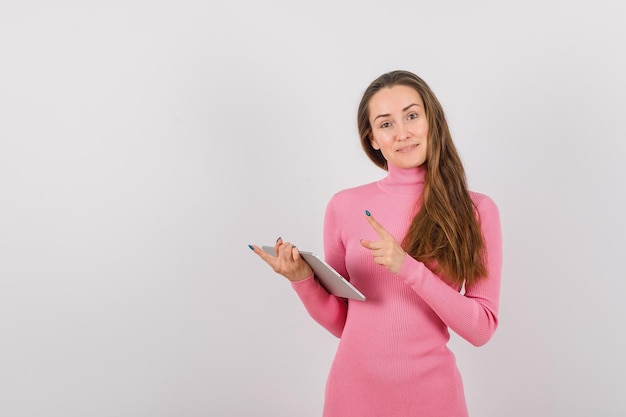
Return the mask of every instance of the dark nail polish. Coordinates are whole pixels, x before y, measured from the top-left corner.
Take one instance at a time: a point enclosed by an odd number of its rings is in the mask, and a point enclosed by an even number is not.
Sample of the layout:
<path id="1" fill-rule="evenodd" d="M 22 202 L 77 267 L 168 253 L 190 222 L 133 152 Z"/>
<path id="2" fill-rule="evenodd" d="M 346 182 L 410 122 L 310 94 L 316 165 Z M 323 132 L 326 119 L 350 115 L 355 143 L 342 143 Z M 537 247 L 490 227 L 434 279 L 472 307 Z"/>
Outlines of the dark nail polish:
<path id="1" fill-rule="evenodd" d="M 252 245 L 248 245 L 249 249 L 254 250 L 253 246 Z"/>
<path id="2" fill-rule="evenodd" d="M 371 216 L 371 213 L 367 210 L 365 210 L 365 214 L 368 216 Z"/>
<path id="3" fill-rule="evenodd" d="M 278 237 L 276 240 L 277 243 L 280 239 L 281 241 L 281 237 Z"/>

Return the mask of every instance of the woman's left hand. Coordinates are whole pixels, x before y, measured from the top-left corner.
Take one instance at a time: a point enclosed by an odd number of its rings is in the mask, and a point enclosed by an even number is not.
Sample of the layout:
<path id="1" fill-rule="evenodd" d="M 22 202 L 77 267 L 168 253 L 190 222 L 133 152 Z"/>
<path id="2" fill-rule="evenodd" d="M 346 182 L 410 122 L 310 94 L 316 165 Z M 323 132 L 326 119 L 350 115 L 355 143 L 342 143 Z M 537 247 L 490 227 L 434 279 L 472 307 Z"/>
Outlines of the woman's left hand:
<path id="1" fill-rule="evenodd" d="M 394 275 L 399 271 L 404 261 L 407 254 L 402 248 L 393 235 L 386 231 L 371 215 L 367 210 L 366 212 L 366 218 L 381 239 L 377 241 L 372 241 L 361 239 L 361 245 L 370 250 L 375 262 L 380 265 L 387 267 Z"/>

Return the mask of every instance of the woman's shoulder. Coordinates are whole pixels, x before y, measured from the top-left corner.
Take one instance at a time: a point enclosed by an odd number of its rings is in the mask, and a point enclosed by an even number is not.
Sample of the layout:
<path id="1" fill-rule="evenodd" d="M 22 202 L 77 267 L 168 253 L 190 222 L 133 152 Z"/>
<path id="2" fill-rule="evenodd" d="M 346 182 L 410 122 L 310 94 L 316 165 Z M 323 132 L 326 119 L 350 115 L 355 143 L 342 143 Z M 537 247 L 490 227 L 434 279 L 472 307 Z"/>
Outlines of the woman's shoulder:
<path id="1" fill-rule="evenodd" d="M 478 212 L 483 213 L 493 213 L 498 214 L 498 208 L 495 202 L 492 198 L 487 195 L 477 192 L 473 191 L 469 191 L 470 196 Z"/>
<path id="2" fill-rule="evenodd" d="M 340 190 L 331 197 L 331 201 L 334 200 L 352 200 L 364 196 L 376 191 L 378 188 L 376 185 L 377 181 L 369 183 Z"/>
<path id="3" fill-rule="evenodd" d="M 328 202 L 328 208 L 334 207 L 335 209 L 340 210 L 347 208 L 361 205 L 368 200 L 378 192 L 379 192 L 379 188 L 376 186 L 376 182 L 373 182 L 357 186 L 346 188 L 336 192 L 332 196 Z"/>

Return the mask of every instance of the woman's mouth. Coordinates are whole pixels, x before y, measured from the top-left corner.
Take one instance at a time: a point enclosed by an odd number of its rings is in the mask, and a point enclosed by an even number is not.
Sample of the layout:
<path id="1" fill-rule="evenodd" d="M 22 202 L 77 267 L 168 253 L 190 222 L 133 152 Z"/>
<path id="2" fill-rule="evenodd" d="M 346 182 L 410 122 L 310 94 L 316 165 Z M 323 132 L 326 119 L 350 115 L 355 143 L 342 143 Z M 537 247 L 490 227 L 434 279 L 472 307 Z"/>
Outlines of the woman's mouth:
<path id="1" fill-rule="evenodd" d="M 397 150 L 398 152 L 405 153 L 409 152 L 415 149 L 418 145 L 416 144 L 417 145 L 412 145 L 401 148 Z"/>

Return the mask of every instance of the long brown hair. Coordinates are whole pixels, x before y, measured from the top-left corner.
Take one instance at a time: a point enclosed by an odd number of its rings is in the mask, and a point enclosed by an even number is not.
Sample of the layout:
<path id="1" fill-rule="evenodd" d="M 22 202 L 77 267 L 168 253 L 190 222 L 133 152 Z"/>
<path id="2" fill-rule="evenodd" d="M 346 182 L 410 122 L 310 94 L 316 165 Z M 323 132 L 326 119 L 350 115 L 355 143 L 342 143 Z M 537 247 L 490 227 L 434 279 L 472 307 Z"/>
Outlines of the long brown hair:
<path id="1" fill-rule="evenodd" d="M 369 103 L 373 95 L 382 89 L 402 85 L 414 88 L 422 98 L 428 123 L 428 134 L 425 183 L 421 201 L 421 207 L 412 222 L 402 243 L 403 247 L 408 254 L 432 268 L 449 280 L 460 285 L 470 286 L 479 279 L 486 276 L 484 253 L 485 247 L 475 206 L 469 194 L 464 169 L 451 137 L 442 106 L 428 85 L 420 78 L 414 74 L 406 71 L 393 71 L 382 75 L 371 83 L 364 93 L 358 109 L 357 120 L 361 144 L 368 157 L 378 166 L 386 170 L 387 162 L 380 151 L 373 148 L 371 144 L 372 129 L 369 120 Z"/>

